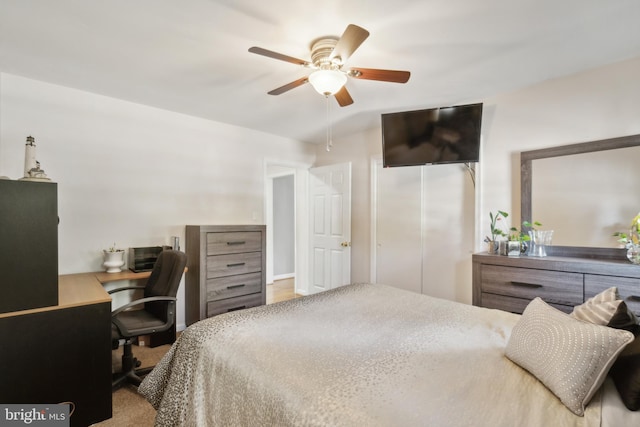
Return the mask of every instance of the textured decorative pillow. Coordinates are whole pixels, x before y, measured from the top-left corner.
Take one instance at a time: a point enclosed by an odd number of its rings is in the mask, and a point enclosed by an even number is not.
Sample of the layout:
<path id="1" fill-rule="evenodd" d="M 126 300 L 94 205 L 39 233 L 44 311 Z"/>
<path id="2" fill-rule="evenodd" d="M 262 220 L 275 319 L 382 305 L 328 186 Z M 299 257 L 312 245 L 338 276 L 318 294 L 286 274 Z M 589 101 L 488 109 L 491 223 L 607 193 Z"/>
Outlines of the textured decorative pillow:
<path id="1" fill-rule="evenodd" d="M 600 325 L 604 325 L 615 328 L 630 330 L 638 323 L 638 319 L 628 308 L 625 302 L 619 298 L 617 287 L 611 287 L 589 299 L 584 303 L 575 307 L 570 315 L 575 318 L 592 323 Z"/>
<path id="2" fill-rule="evenodd" d="M 575 307 L 570 315 L 571 317 L 599 325 L 607 325 L 616 313 L 622 301 L 619 299 L 618 292 L 615 286 L 604 291 L 589 299 L 582 304 Z"/>
<path id="3" fill-rule="evenodd" d="M 573 413 L 582 416 L 586 406 L 596 391 L 600 387 L 617 356 L 634 338 L 633 334 L 627 331 L 597 325 L 577 320 L 547 304 L 538 297 L 529 303 L 518 322 L 513 329 L 505 353 L 508 358 L 531 373 L 556 395 Z"/>

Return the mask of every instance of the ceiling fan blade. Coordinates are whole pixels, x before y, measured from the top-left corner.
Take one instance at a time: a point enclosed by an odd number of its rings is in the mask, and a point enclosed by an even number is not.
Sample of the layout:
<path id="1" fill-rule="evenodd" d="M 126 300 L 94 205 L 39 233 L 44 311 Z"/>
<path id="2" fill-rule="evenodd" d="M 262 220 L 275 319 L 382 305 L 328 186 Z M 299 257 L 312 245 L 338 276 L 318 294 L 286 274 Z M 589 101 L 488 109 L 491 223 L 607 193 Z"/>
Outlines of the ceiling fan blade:
<path id="1" fill-rule="evenodd" d="M 330 55 L 330 59 L 337 57 L 341 58 L 342 63 L 345 63 L 351 55 L 366 39 L 369 35 L 368 31 L 360 27 L 353 24 L 349 24 L 335 46 Z"/>
<path id="2" fill-rule="evenodd" d="M 282 54 L 255 46 L 248 49 L 249 52 L 265 56 L 271 58 L 288 62 L 298 65 L 306 66 L 311 65 L 308 61 L 305 61 L 297 58 Z"/>
<path id="3" fill-rule="evenodd" d="M 351 68 L 348 72 L 349 76 L 360 79 L 372 80 L 399 83 L 406 83 L 410 77 L 410 71 L 388 70 L 361 68 Z"/>
<path id="4" fill-rule="evenodd" d="M 279 95 L 290 90 L 300 86 L 308 82 L 308 76 L 307 78 L 306 76 L 294 81 L 268 92 L 269 95 Z"/>
<path id="5" fill-rule="evenodd" d="M 341 107 L 344 107 L 353 104 L 354 101 L 346 88 L 346 86 L 344 86 L 334 95 L 336 100 Z"/>

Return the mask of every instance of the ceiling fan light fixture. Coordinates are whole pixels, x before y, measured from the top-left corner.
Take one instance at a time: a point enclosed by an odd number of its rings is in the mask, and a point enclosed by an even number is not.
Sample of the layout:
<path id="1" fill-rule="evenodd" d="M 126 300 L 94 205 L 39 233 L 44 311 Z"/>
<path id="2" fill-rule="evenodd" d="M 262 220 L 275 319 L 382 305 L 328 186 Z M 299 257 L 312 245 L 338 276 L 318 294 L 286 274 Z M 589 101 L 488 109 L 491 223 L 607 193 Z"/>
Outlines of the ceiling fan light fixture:
<path id="1" fill-rule="evenodd" d="M 347 81 L 347 75 L 337 70 L 318 70 L 310 74 L 308 78 L 309 82 L 318 93 L 327 96 L 335 94 L 344 86 Z"/>

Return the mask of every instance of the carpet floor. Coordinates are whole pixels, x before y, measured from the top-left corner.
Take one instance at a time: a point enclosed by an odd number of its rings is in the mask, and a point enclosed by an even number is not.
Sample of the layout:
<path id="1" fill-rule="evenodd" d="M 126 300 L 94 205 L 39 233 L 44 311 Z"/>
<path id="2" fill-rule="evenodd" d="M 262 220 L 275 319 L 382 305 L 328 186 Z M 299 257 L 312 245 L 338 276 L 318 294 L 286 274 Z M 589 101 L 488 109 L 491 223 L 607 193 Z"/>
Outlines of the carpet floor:
<path id="1" fill-rule="evenodd" d="M 93 426 L 106 427 L 122 427 L 126 426 L 145 427 L 153 427 L 156 413 L 154 408 L 137 392 L 137 387 L 127 384 L 122 386 L 112 394 L 112 418 L 96 424 Z M 141 367 L 155 366 L 170 347 L 170 345 L 164 345 L 153 348 L 133 345 L 133 354 L 142 363 Z M 119 372 L 121 365 L 122 347 L 112 351 L 112 364 L 114 372 Z"/>

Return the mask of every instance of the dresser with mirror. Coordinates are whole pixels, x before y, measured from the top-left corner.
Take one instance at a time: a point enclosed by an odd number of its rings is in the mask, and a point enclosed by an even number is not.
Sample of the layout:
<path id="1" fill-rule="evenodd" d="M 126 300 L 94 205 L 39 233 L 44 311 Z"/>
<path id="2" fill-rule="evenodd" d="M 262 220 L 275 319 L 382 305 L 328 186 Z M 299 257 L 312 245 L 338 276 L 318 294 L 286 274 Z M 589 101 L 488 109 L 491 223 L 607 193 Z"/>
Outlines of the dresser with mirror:
<path id="1" fill-rule="evenodd" d="M 530 300 L 538 296 L 565 312 L 605 289 L 615 286 L 631 310 L 640 316 L 640 266 L 631 264 L 626 258 L 626 249 L 620 249 L 612 234 L 616 231 L 627 232 L 632 218 L 640 211 L 640 192 L 634 188 L 638 181 L 634 166 L 640 164 L 640 135 L 629 136 L 529 151 L 521 152 L 521 219 L 540 221 L 549 229 L 554 229 L 554 244 L 547 247 L 547 257 L 510 257 L 485 253 L 473 255 L 473 305 L 521 313 Z"/>

